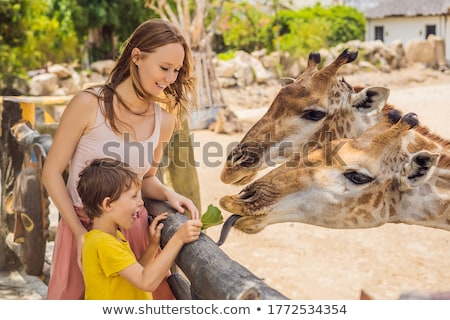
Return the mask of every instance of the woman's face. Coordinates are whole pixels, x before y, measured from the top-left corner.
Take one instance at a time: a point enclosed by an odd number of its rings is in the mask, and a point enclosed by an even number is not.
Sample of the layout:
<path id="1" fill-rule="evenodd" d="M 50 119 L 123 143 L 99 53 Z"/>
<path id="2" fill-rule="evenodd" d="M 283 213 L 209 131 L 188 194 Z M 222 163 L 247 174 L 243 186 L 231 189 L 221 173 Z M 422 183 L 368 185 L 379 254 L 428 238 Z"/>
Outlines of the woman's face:
<path id="1" fill-rule="evenodd" d="M 138 67 L 138 72 L 143 86 L 146 91 L 154 96 L 159 96 L 166 87 L 176 81 L 180 70 L 183 65 L 185 54 L 183 46 L 178 43 L 172 43 L 160 47 L 151 53 L 144 52 L 137 49 L 140 53 L 136 62 L 135 62 Z"/>

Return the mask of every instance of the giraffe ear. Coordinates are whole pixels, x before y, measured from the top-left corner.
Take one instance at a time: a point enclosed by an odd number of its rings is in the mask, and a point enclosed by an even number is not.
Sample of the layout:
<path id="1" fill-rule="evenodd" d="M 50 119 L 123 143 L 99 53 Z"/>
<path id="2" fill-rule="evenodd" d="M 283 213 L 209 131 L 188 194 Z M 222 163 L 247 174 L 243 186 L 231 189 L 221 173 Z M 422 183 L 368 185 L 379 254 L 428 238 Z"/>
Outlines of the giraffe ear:
<path id="1" fill-rule="evenodd" d="M 401 174 L 401 179 L 404 183 L 406 188 L 415 187 L 429 180 L 437 166 L 438 162 L 440 158 L 440 154 L 431 152 L 426 150 L 423 150 L 413 155 L 410 161 L 403 168 Z"/>
<path id="2" fill-rule="evenodd" d="M 363 89 L 358 92 L 351 95 L 351 105 L 353 109 L 357 112 L 369 113 L 373 111 L 379 112 L 385 105 L 389 96 L 390 90 L 384 87 L 368 87 Z"/>
<path id="3" fill-rule="evenodd" d="M 294 82 L 296 80 L 293 78 L 287 77 L 283 77 L 279 80 L 282 87 L 283 87 Z"/>

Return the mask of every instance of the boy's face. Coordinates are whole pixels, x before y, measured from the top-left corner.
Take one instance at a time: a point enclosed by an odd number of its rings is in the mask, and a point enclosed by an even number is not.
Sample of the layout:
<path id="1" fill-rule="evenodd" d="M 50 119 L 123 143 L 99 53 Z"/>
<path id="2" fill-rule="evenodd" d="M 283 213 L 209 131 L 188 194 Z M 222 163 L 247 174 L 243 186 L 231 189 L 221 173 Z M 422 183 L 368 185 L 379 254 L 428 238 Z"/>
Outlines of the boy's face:
<path id="1" fill-rule="evenodd" d="M 118 200 L 114 201 L 110 204 L 113 209 L 111 212 L 111 216 L 115 223 L 120 227 L 125 229 L 129 229 L 133 224 L 137 216 L 137 213 L 144 203 L 141 197 L 140 188 L 134 184 L 130 189 L 123 192 Z"/>

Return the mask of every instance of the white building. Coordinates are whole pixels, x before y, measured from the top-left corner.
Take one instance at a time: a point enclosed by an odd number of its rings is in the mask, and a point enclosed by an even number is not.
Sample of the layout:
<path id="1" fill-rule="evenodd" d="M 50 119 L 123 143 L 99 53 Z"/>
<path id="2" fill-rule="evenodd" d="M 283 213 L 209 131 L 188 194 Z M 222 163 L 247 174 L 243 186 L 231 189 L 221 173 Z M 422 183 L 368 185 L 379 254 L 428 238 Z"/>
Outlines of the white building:
<path id="1" fill-rule="evenodd" d="M 380 0 L 371 2 L 371 6 L 361 7 L 362 1 L 357 1 L 349 1 L 348 5 L 352 5 L 351 2 L 359 9 L 363 12 L 366 19 L 366 40 L 381 40 L 387 44 L 400 39 L 405 46 L 408 41 L 415 39 L 425 39 L 431 34 L 441 37 L 445 40 L 446 61 L 450 61 L 450 0 L 410 0 L 406 1 L 390 0 Z"/>

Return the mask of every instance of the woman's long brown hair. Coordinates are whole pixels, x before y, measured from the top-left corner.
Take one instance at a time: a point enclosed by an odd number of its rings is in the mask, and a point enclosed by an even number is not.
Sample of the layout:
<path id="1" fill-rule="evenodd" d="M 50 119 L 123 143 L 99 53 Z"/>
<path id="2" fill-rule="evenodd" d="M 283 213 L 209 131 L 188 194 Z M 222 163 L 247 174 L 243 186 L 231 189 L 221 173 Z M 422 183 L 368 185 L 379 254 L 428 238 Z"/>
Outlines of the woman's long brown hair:
<path id="1" fill-rule="evenodd" d="M 121 53 L 114 68 L 111 72 L 107 81 L 101 88 L 98 94 L 99 100 L 103 102 L 102 110 L 109 124 L 114 132 L 120 133 L 116 123 L 122 121 L 115 116 L 113 105 L 114 94 L 118 100 L 128 111 L 132 112 L 130 108 L 116 91 L 117 86 L 129 77 L 131 77 L 134 90 L 139 98 L 150 102 L 155 101 L 163 103 L 166 109 L 177 117 L 178 123 L 181 123 L 181 118 L 183 114 L 189 113 L 189 111 L 196 108 L 197 99 L 196 84 L 196 80 L 193 74 L 193 58 L 190 48 L 181 32 L 171 23 L 161 19 L 151 19 L 139 25 L 127 40 L 123 44 L 121 48 Z M 185 51 L 185 55 L 182 67 L 175 82 L 164 89 L 164 97 L 156 97 L 152 95 L 145 90 L 139 77 L 137 67 L 132 60 L 132 49 L 137 48 L 143 52 L 151 53 L 160 47 L 171 43 L 178 43 L 182 45 Z M 93 93 L 92 88 L 87 91 Z"/>

